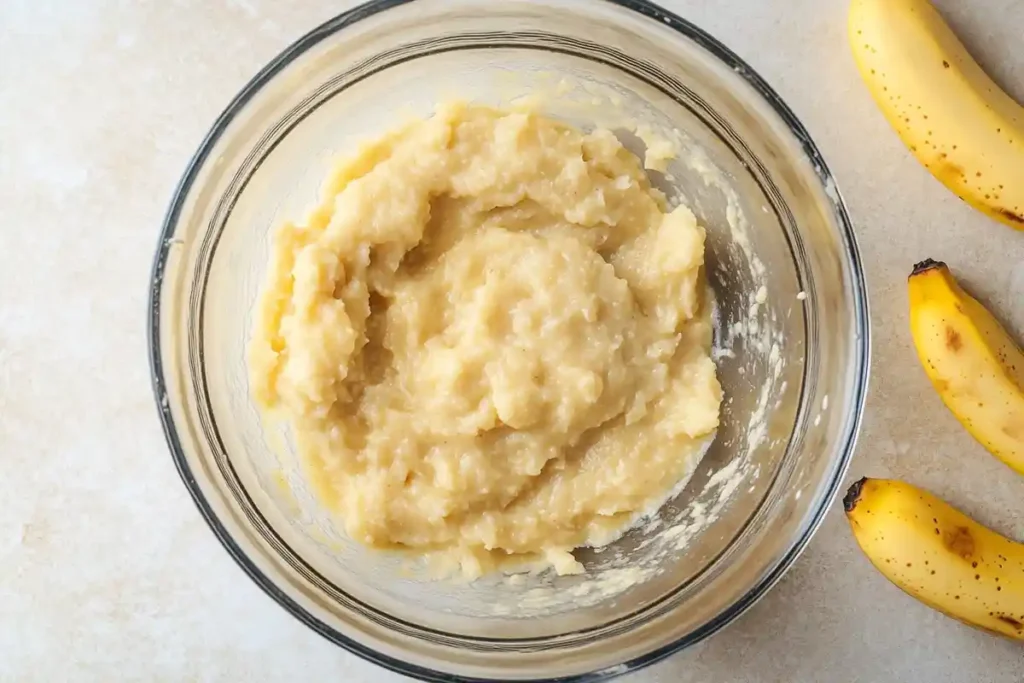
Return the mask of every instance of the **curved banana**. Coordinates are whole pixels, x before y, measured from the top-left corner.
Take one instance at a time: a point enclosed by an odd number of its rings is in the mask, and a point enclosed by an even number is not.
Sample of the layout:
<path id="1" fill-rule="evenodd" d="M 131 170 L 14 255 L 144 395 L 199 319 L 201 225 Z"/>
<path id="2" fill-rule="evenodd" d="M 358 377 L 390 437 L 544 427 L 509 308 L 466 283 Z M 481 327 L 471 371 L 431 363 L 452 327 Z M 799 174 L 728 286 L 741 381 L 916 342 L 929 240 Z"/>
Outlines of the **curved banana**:
<path id="1" fill-rule="evenodd" d="M 975 627 L 1024 641 L 1024 544 L 1016 543 L 979 524 L 929 492 L 899 481 L 864 478 L 853 484 L 844 498 L 844 507 L 856 540 L 875 567 L 901 589 L 933 608 Z"/>
<path id="2" fill-rule="evenodd" d="M 946 405 L 974 437 L 996 456 L 1019 473 L 1024 474 L 1024 353 L 988 310 L 961 288 L 944 263 L 927 260 L 916 265 L 908 280 L 911 332 L 920 359 L 935 388 Z"/>
<path id="3" fill-rule="evenodd" d="M 973 207 L 1008 225 L 1024 231 L 1024 184 L 1021 180 L 1024 167 L 1024 109 L 992 81 L 979 66 L 928 0 L 852 0 L 848 24 L 849 36 L 857 66 L 877 104 L 906 145 L 935 177 Z"/>

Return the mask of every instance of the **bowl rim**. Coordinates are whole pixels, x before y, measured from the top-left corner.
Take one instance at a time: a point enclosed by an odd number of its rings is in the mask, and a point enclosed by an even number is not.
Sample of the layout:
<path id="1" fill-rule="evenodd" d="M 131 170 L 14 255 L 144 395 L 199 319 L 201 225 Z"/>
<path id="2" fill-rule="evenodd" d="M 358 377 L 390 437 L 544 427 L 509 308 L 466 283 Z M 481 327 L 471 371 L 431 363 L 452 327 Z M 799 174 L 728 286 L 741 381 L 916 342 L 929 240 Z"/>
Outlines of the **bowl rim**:
<path id="1" fill-rule="evenodd" d="M 293 600 L 249 558 L 222 523 L 201 490 L 187 460 L 170 408 L 161 347 L 160 301 L 174 233 L 187 197 L 221 135 L 249 101 L 281 71 L 319 42 L 360 21 L 390 9 L 420 0 L 369 0 L 314 27 L 271 60 L 235 95 L 207 132 L 176 186 L 163 221 L 149 281 L 147 336 L 151 382 L 163 432 L 177 471 L 200 513 L 223 547 L 255 584 L 295 618 L 331 642 L 368 661 L 396 673 L 427 681 L 477 683 L 497 680 L 463 676 L 435 670 L 381 653 L 331 628 Z M 747 611 L 776 584 L 804 550 L 840 490 L 859 436 L 867 393 L 871 355 L 869 305 L 865 277 L 854 230 L 846 205 L 826 162 L 801 122 L 768 83 L 732 50 L 698 26 L 647 0 L 600 0 L 605 3 L 624 8 L 674 30 L 730 68 L 757 92 L 799 142 L 831 201 L 838 219 L 841 242 L 851 274 L 855 329 L 854 359 L 857 365 L 853 388 L 853 414 L 836 448 L 832 477 L 809 523 L 771 570 L 740 599 L 695 631 L 658 648 L 602 670 L 565 677 L 534 679 L 538 683 L 596 682 L 641 669 L 713 635 Z"/>

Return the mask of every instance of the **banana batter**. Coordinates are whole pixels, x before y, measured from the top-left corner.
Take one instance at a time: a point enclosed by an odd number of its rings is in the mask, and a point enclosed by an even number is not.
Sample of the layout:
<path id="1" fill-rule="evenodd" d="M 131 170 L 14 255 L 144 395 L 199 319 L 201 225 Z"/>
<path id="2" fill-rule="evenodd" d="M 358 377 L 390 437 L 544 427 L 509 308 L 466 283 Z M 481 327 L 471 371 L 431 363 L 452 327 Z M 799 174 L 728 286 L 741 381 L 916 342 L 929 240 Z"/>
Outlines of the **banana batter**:
<path id="1" fill-rule="evenodd" d="M 249 352 L 251 386 L 258 403 L 289 421 L 308 475 L 319 497 L 335 511 L 352 538 L 370 546 L 452 557 L 472 577 L 506 560 L 539 559 L 563 573 L 583 571 L 570 552 L 578 546 L 605 544 L 660 501 L 694 470 L 707 437 L 717 427 L 721 392 L 709 354 L 711 326 L 702 298 L 703 230 L 685 206 L 669 211 L 663 196 L 652 188 L 638 159 L 606 129 L 585 133 L 534 113 L 455 103 L 440 106 L 434 114 L 364 146 L 328 179 L 321 203 L 302 224 L 285 224 L 277 232 Z"/>

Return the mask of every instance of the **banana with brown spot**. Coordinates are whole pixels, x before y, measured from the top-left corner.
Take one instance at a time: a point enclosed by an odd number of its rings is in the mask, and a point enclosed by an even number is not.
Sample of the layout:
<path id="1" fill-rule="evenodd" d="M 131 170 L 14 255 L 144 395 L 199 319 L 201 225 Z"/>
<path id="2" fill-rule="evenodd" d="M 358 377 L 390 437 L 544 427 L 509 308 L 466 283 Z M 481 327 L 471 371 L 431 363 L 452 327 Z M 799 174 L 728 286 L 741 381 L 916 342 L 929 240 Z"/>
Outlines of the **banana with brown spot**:
<path id="1" fill-rule="evenodd" d="M 1024 109 L 989 78 L 928 0 L 851 0 L 848 25 L 849 38 L 860 73 L 884 115 L 918 160 L 940 181 L 973 207 L 1012 227 L 1024 230 L 1024 183 L 1020 182 L 1024 161 Z"/>
<path id="2" fill-rule="evenodd" d="M 856 540 L 873 565 L 894 584 L 925 604 L 967 624 L 1018 640 L 1024 640 L 1024 544 L 1015 542 L 978 523 L 929 492 L 902 481 L 863 478 L 852 485 L 844 498 L 844 508 Z"/>
<path id="3" fill-rule="evenodd" d="M 910 326 L 917 352 L 927 374 L 943 401 L 970 433 L 992 453 L 1018 472 L 1024 474 L 1024 353 L 1010 335 L 986 308 L 962 289 L 945 264 L 930 259 L 916 265 L 908 280 L 910 307 Z"/>

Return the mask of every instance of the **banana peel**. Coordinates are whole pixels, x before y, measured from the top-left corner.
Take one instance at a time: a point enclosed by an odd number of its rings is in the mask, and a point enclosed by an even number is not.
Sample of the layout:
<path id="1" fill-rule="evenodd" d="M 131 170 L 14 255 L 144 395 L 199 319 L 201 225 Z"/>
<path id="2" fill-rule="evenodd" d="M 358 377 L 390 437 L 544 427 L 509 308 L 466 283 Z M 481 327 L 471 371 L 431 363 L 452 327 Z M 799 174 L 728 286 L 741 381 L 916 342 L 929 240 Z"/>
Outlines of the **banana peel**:
<path id="1" fill-rule="evenodd" d="M 881 111 L 907 147 L 932 175 L 969 204 L 993 218 L 1016 229 L 1024 230 L 1024 108 L 992 81 L 928 0 L 851 0 L 848 19 L 849 40 L 859 72 Z"/>
<path id="2" fill-rule="evenodd" d="M 895 585 L 927 605 L 966 624 L 1024 642 L 1024 544 L 1015 542 L 980 524 L 931 493 L 902 481 L 863 478 L 852 485 L 844 498 L 844 508 L 856 541 L 874 566 Z"/>
<path id="3" fill-rule="evenodd" d="M 908 280 L 910 307 L 910 327 L 917 352 L 925 371 L 943 402 L 971 434 L 993 454 L 1019 473 L 1024 474 L 1024 352 L 990 312 L 959 285 L 946 264 L 929 259 L 916 265 Z"/>

